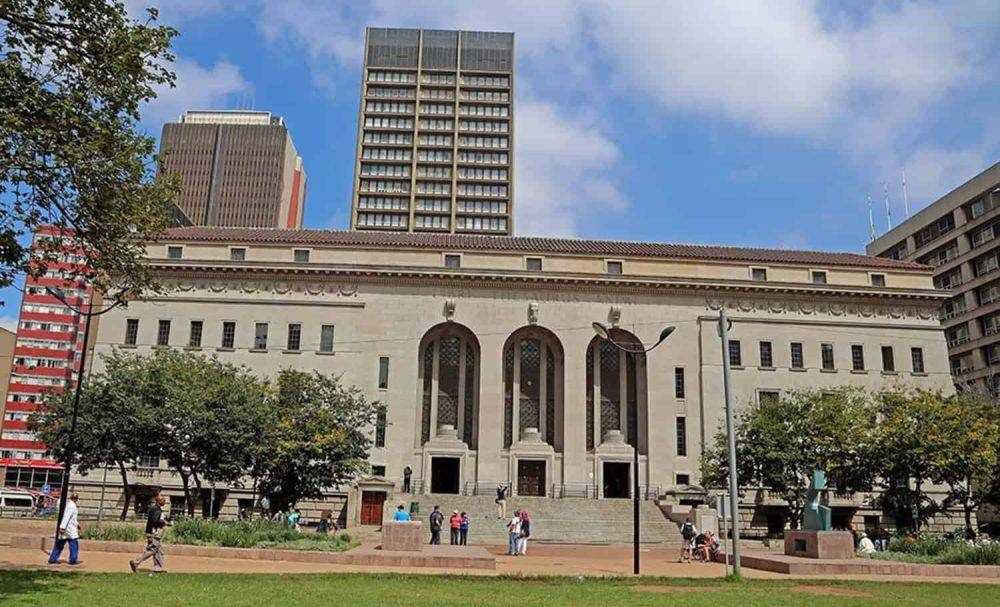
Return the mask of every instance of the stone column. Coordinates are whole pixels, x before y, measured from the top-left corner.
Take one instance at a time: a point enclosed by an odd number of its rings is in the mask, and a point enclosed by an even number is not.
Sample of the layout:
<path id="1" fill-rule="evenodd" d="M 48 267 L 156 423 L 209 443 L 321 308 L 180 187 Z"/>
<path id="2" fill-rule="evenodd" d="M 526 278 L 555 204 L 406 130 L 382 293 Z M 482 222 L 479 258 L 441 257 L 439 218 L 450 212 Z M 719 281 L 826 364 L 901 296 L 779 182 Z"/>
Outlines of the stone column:
<path id="1" fill-rule="evenodd" d="M 559 336 L 564 351 L 563 372 L 563 383 L 557 383 L 557 403 L 562 402 L 563 470 L 563 483 L 581 483 L 594 482 L 588 477 L 591 470 L 586 461 L 587 452 L 586 441 L 587 436 L 586 419 L 587 394 L 586 383 L 586 352 L 592 334 L 588 331 L 571 331 Z M 599 425 L 599 417 L 595 420 Z"/>
<path id="2" fill-rule="evenodd" d="M 503 361 L 502 351 L 506 335 L 484 334 L 479 336 L 480 344 L 480 391 L 478 425 L 478 482 L 494 482 L 508 480 L 508 473 L 500 458 L 500 454 L 504 434 Z"/>

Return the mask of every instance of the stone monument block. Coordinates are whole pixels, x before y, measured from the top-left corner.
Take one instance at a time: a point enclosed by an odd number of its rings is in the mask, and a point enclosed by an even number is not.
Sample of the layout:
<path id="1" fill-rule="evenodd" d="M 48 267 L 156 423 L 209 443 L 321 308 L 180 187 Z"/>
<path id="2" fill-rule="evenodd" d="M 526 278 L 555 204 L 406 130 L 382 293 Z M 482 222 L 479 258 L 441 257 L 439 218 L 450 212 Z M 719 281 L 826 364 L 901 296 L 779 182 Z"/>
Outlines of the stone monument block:
<path id="1" fill-rule="evenodd" d="M 422 521 L 397 522 L 389 521 L 382 525 L 382 549 L 388 551 L 420 551 L 423 545 L 422 526 Z"/>
<path id="2" fill-rule="evenodd" d="M 791 530 L 786 530 L 784 538 L 784 551 L 785 555 L 822 559 L 849 559 L 854 558 L 854 551 L 853 536 L 848 531 Z"/>

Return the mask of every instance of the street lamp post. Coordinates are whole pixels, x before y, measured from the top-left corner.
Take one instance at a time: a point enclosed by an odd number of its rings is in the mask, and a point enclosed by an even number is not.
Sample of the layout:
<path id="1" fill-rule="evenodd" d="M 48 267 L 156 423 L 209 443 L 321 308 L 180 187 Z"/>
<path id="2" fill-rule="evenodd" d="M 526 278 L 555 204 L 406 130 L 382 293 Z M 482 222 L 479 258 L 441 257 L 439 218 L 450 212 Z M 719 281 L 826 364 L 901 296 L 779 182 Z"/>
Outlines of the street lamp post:
<path id="1" fill-rule="evenodd" d="M 632 490 L 633 504 L 633 575 L 640 575 L 640 533 L 639 458 L 638 403 L 634 403 L 637 408 L 636 412 L 637 428 L 635 440 L 633 447 L 633 468 L 632 472 L 633 482 Z M 662 330 L 657 341 L 647 348 L 641 344 L 637 347 L 632 347 L 615 342 L 611 336 L 611 329 L 602 323 L 594 322 L 592 326 L 597 336 L 607 341 L 623 352 L 635 354 L 644 354 L 652 350 L 665 341 L 674 330 L 674 326 L 669 326 Z M 626 441 L 627 439 L 627 419 L 626 421 Z"/>
<path id="2" fill-rule="evenodd" d="M 722 345 L 723 372 L 728 454 L 730 514 L 732 521 L 730 528 L 733 563 L 733 575 L 739 578 L 741 574 L 741 560 L 739 544 L 738 501 L 738 483 L 736 465 L 736 458 L 734 416 L 732 401 L 730 360 L 729 353 L 729 341 L 728 334 L 731 324 L 723 307 L 719 315 L 719 334 Z"/>

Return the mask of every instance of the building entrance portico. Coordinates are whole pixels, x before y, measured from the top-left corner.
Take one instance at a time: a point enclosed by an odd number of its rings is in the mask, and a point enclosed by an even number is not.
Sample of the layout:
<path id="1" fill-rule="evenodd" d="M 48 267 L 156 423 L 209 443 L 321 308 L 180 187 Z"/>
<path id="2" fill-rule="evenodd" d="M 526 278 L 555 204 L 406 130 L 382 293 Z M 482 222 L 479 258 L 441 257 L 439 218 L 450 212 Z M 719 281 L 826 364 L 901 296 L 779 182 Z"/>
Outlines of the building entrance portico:
<path id="1" fill-rule="evenodd" d="M 601 476 L 602 496 L 605 498 L 626 498 L 630 497 L 631 475 L 631 464 L 626 462 L 617 462 L 605 461 L 602 465 L 602 471 Z"/>
<path id="2" fill-rule="evenodd" d="M 435 493 L 456 494 L 460 493 L 461 463 L 461 459 L 457 457 L 438 456 L 431 458 L 431 492 Z"/>
<path id="3" fill-rule="evenodd" d="M 528 460 L 523 459 L 518 460 L 517 473 L 517 495 L 522 496 L 533 496 L 544 497 L 546 494 L 546 462 L 539 460 Z"/>

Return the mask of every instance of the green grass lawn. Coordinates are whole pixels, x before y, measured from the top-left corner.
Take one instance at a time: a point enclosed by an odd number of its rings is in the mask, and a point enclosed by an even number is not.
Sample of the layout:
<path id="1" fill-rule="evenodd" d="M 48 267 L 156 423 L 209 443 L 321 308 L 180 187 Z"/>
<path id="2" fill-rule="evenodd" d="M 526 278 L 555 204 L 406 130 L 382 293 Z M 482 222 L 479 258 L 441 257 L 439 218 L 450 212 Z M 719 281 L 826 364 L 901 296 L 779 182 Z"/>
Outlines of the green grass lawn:
<path id="1" fill-rule="evenodd" d="M 536 605 L 612 606 L 701 606 L 738 605 L 742 607 L 784 605 L 810 607 L 868 607 L 910 605 L 931 607 L 1000 605 L 1000 585 L 927 584 L 872 582 L 827 582 L 810 580 L 738 581 L 687 579 L 640 579 L 500 578 L 343 574 L 169 574 L 152 577 L 146 575 L 0 571 L 0 605 L 11 607 L 26 605 L 83 605 L 104 607 L 150 605 L 157 607 L 215 605 L 240 606 L 290 605 L 351 607 L 372 605 L 429 606 L 499 606 L 526 607 Z"/>

